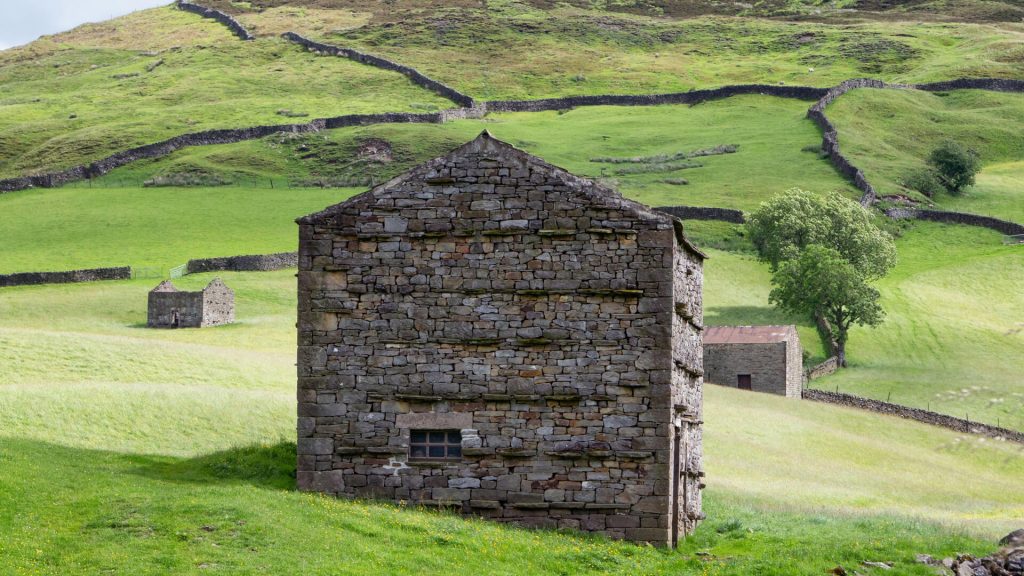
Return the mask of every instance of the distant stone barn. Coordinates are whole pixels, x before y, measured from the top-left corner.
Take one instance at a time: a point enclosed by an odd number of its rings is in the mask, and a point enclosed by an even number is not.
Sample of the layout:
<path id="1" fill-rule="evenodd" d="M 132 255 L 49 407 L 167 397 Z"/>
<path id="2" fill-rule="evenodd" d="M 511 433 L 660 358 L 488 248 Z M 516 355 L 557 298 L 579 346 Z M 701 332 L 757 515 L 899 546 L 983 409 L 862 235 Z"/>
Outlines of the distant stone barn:
<path id="1" fill-rule="evenodd" d="M 728 326 L 708 327 L 704 335 L 704 366 L 706 382 L 743 389 L 798 398 L 802 395 L 804 373 L 803 368 L 803 353 L 795 325 L 783 326 Z"/>
<path id="2" fill-rule="evenodd" d="M 616 538 L 670 545 L 702 518 L 701 354 L 702 254 L 684 238 L 681 223 L 498 141 L 485 133 L 472 142 L 350 200 L 300 219 L 298 393 L 298 485 L 301 490 L 457 508 L 460 512 L 531 526 L 602 532 Z"/>
<path id="3" fill-rule="evenodd" d="M 234 292 L 219 279 L 215 278 L 203 291 L 193 292 L 183 292 L 178 290 L 171 281 L 164 281 L 151 291 L 148 298 L 148 326 L 152 328 L 195 328 L 215 326 L 233 323 L 235 318 Z"/>

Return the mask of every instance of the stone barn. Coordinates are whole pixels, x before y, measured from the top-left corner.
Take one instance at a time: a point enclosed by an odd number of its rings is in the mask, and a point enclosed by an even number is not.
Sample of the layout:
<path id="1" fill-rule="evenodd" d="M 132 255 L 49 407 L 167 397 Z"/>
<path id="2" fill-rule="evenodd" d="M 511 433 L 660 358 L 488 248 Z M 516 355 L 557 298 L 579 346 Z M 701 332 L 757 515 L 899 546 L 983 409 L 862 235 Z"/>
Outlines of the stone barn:
<path id="1" fill-rule="evenodd" d="M 706 382 L 742 389 L 800 398 L 803 386 L 803 353 L 795 326 L 728 326 L 708 327 L 704 335 L 703 361 Z"/>
<path id="2" fill-rule="evenodd" d="M 443 507 L 519 525 L 601 532 L 616 538 L 671 545 L 701 520 L 702 458 L 702 254 L 685 239 L 680 222 L 496 140 L 486 132 L 472 142 L 352 199 L 300 219 L 298 334 L 298 489 Z"/>
<path id="3" fill-rule="evenodd" d="M 149 293 L 148 304 L 148 326 L 152 328 L 200 328 L 234 323 L 234 292 L 219 279 L 215 278 L 203 291 L 193 292 L 183 292 L 178 290 L 171 281 L 164 281 Z"/>

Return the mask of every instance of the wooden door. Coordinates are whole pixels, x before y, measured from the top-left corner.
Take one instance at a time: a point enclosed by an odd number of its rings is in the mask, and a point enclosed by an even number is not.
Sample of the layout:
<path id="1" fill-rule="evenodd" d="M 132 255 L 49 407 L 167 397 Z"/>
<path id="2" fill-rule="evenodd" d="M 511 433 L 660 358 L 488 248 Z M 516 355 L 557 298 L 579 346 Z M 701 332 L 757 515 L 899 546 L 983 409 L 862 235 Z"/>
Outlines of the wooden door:
<path id="1" fill-rule="evenodd" d="M 752 390 L 751 375 L 748 374 L 744 375 L 738 375 L 738 388 L 742 390 Z"/>

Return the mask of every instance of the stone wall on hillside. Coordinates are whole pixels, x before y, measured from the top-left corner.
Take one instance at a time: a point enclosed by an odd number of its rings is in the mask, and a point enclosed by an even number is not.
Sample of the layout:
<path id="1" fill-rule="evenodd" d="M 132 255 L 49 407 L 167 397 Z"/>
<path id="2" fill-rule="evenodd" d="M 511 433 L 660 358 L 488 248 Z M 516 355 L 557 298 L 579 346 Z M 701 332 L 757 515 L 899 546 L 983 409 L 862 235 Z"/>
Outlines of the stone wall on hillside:
<path id="1" fill-rule="evenodd" d="M 923 210 L 907 208 L 890 208 L 884 214 L 893 219 L 913 219 L 944 223 L 969 225 L 988 228 L 1006 235 L 1024 235 L 1024 225 L 991 217 L 964 213 L 941 211 Z"/>
<path id="2" fill-rule="evenodd" d="M 852 90 L 864 88 L 906 88 L 910 86 L 890 84 L 881 81 L 870 79 L 851 79 L 843 82 L 827 91 L 808 111 L 807 116 L 820 127 L 823 133 L 822 149 L 838 172 L 852 181 L 857 188 L 863 192 L 861 204 L 865 206 L 871 206 L 877 199 L 877 193 L 862 170 L 858 168 L 841 152 L 839 143 L 837 130 L 825 113 L 825 109 L 838 98 Z"/>
<path id="3" fill-rule="evenodd" d="M 899 417 L 946 428 L 959 432 L 977 434 L 995 438 L 1000 438 L 1024 444 L 1024 433 L 1017 431 L 975 422 L 929 411 L 842 393 L 813 389 L 805 389 L 802 394 L 805 399 L 841 405 Z"/>
<path id="4" fill-rule="evenodd" d="M 839 361 L 837 356 L 832 356 L 821 363 L 811 368 L 807 371 L 806 378 L 807 381 L 811 381 L 817 379 L 836 373 L 839 369 Z"/>
<path id="5" fill-rule="evenodd" d="M 298 258 L 297 252 L 260 255 L 249 255 L 189 260 L 186 267 L 188 274 L 192 274 L 219 271 L 273 271 L 297 266 Z"/>
<path id="6" fill-rule="evenodd" d="M 131 278 L 131 267 L 117 267 L 115 268 L 106 268 L 51 272 L 31 272 L 0 275 L 0 287 L 6 287 L 47 284 L 79 283 L 112 280 L 125 280 Z"/>
<path id="7" fill-rule="evenodd" d="M 219 22 L 228 28 L 237 36 L 241 39 L 247 41 L 253 40 L 254 36 L 238 21 L 226 13 L 181 0 L 178 0 L 177 7 L 182 10 L 197 14 L 201 16 L 215 20 Z"/>
<path id="8" fill-rule="evenodd" d="M 676 93 L 645 95 L 604 95 L 578 96 L 533 100 L 488 101 L 486 105 L 488 112 L 530 112 L 560 110 L 586 106 L 648 106 L 672 104 L 693 104 L 740 95 L 765 95 L 777 97 L 811 100 L 822 97 L 827 90 L 812 87 L 753 84 L 724 86 L 719 88 Z"/>
<path id="9" fill-rule="evenodd" d="M 381 57 L 360 52 L 349 48 L 339 47 L 313 41 L 293 32 L 287 32 L 281 36 L 289 41 L 296 43 L 315 53 L 344 57 L 360 63 L 400 73 L 406 76 L 414 83 L 456 103 L 463 107 L 474 107 L 474 99 L 443 83 L 428 77 L 415 69 Z"/>
<path id="10" fill-rule="evenodd" d="M 745 217 L 743 212 L 738 210 L 724 208 L 706 207 L 678 206 L 664 206 L 654 208 L 655 210 L 666 213 L 681 219 L 698 220 L 710 220 L 721 221 L 739 224 L 745 223 Z"/>

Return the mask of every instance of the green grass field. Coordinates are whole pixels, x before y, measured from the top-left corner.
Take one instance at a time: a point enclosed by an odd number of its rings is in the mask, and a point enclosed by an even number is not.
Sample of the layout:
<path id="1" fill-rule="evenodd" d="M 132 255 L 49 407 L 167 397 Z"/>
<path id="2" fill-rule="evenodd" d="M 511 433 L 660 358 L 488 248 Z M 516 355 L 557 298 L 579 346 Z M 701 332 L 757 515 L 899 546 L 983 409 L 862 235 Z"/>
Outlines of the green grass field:
<path id="1" fill-rule="evenodd" d="M 140 162 L 114 171 L 94 185 L 134 185 L 158 175 L 182 173 L 197 169 L 227 181 L 238 180 L 269 189 L 269 180 L 300 182 L 344 180 L 371 175 L 378 183 L 432 157 L 436 157 L 471 139 L 487 128 L 493 135 L 578 174 L 606 179 L 629 197 L 654 205 L 718 206 L 750 210 L 773 195 L 794 186 L 823 191 L 837 189 L 856 199 L 860 194 L 814 151 L 820 146 L 820 131 L 805 118 L 808 102 L 757 96 L 741 96 L 694 106 L 618 107 L 588 107 L 562 112 L 492 114 L 482 120 L 464 120 L 442 125 L 384 125 L 334 130 L 296 137 L 273 136 L 259 141 L 186 149 L 160 160 Z M 696 150 L 729 144 L 739 146 L 736 153 L 693 159 L 702 167 L 671 171 L 618 175 L 625 166 L 590 161 L 602 157 L 647 156 Z M 393 161 L 386 163 L 361 161 L 358 156 L 359 143 L 372 139 L 387 140 L 393 151 Z M 672 185 L 663 181 L 684 177 L 690 185 Z"/>
<path id="2" fill-rule="evenodd" d="M 841 565 L 851 574 L 933 575 L 914 555 L 985 554 L 1024 517 L 1024 447 L 865 412 L 709 386 L 705 390 L 706 523 L 675 552 L 569 533 L 528 531 L 392 504 L 343 501 L 295 492 L 295 271 L 220 274 L 237 295 L 237 324 L 210 329 L 166 331 L 145 329 L 147 293 L 173 267 L 195 258 L 296 250 L 297 216 L 320 210 L 475 137 L 482 130 L 578 174 L 602 179 L 629 197 L 653 205 L 719 206 L 746 210 L 790 187 L 860 196 L 818 153 L 821 132 L 804 117 L 809 102 L 746 96 L 692 106 L 582 108 L 559 112 L 500 114 L 442 125 L 380 125 L 185 149 L 162 159 L 136 162 L 91 183 L 0 195 L 0 273 L 132 265 L 141 277 L 128 281 L 0 289 L 0 574 L 568 574 L 821 575 Z M 337 0 L 265 0 L 259 13 L 247 2 L 207 0 L 236 13 L 261 38 L 244 44 L 218 24 L 167 6 L 84 27 L 0 53 L 0 178 L 45 171 L 99 158 L 116 150 L 195 130 L 308 121 L 312 117 L 364 112 L 433 110 L 451 105 L 399 75 L 302 51 L 276 37 L 287 29 L 398 59 L 482 99 L 676 91 L 734 83 L 763 82 L 827 86 L 856 75 L 917 82 L 964 76 L 1022 77 L 1024 34 L 1017 3 L 975 0 L 915 4 L 873 14 L 859 9 L 881 3 L 768 0 L 747 6 L 685 2 L 547 2 L 405 0 L 371 4 Z M 1024 430 L 1024 247 L 1002 245 L 999 234 L 968 227 L 908 222 L 897 226 L 900 264 L 878 284 L 888 321 L 874 329 L 854 328 L 849 346 L 850 368 L 813 384 Z M 985 165 L 976 185 L 961 197 L 939 196 L 940 207 L 1024 221 L 1019 187 L 1024 175 L 1024 97 L 968 91 L 945 94 L 859 90 L 830 107 L 844 149 L 884 193 L 896 192 L 905 172 L 921 165 L 933 141 L 954 136 L 981 151 Z M 686 222 L 687 233 L 710 254 L 705 271 L 706 324 L 797 324 L 811 364 L 827 355 L 812 323 L 769 306 L 770 275 L 739 227 L 719 222 Z M 693 159 L 699 168 L 591 161 L 601 158 L 668 155 L 735 144 L 737 152 Z M 207 182 L 202 187 L 141 187 L 150 179 Z M 215 276 L 203 273 L 174 281 L 182 289 L 199 289 Z M 890 572 L 864 567 L 861 561 L 893 562 Z"/>
<path id="3" fill-rule="evenodd" d="M 1024 391 L 1019 377 L 1024 371 L 1024 251 L 1020 246 L 1003 246 L 999 234 L 971 227 L 920 224 L 898 241 L 900 265 L 878 285 L 888 317 L 885 323 L 874 329 L 853 329 L 849 345 L 851 369 L 819 381 L 815 385 L 881 399 L 919 407 L 1017 429 L 1024 429 Z"/>
<path id="4" fill-rule="evenodd" d="M 319 58 L 281 39 L 271 38 L 242 43 L 218 23 L 169 7 L 139 12 L 95 28 L 88 26 L 23 47 L 0 52 L 0 149 L 0 178 L 43 172 L 89 162 L 130 147 L 156 142 L 176 135 L 210 129 L 307 122 L 313 118 L 362 113 L 450 108 L 451 103 L 415 86 L 400 75 L 337 58 Z"/>
<path id="5" fill-rule="evenodd" d="M 400 573 L 473 573 L 810 574 L 866 560 L 896 561 L 898 574 L 928 574 L 912 560 L 917 552 L 947 555 L 966 550 L 982 553 L 1024 513 L 1024 501 L 1014 487 L 1024 470 L 1021 448 L 866 413 L 713 387 L 706 389 L 707 508 L 711 519 L 676 553 L 574 535 L 525 531 L 385 505 L 337 501 L 293 492 L 294 368 L 294 277 L 288 272 L 223 274 L 238 296 L 238 325 L 206 330 L 155 331 L 141 328 L 150 280 L 6 289 L 0 295 L 0 415 L 0 534 L 0 571 L 15 574 L 105 573 L 144 574 L 192 573 L 197 570 L 236 574 L 301 570 L 313 574 L 360 574 L 383 569 Z M 178 282 L 184 288 L 202 287 L 213 275 L 196 275 Z M 966 485 L 935 482 L 934 478 L 969 475 L 976 480 Z"/>
<path id="6" fill-rule="evenodd" d="M 908 175 L 925 167 L 929 153 L 944 140 L 956 140 L 977 151 L 985 167 L 978 177 L 978 184 L 956 197 L 943 193 L 933 200 L 942 208 L 997 217 L 1024 223 L 1024 191 L 1021 186 L 1024 170 L 1020 162 L 1024 155 L 1024 140 L 1018 128 L 1024 120 L 1024 95 L 967 90 L 934 94 L 916 91 L 880 90 L 855 90 L 835 102 L 827 112 L 838 129 L 843 150 L 865 173 L 881 194 L 908 193 L 901 185 Z"/>

